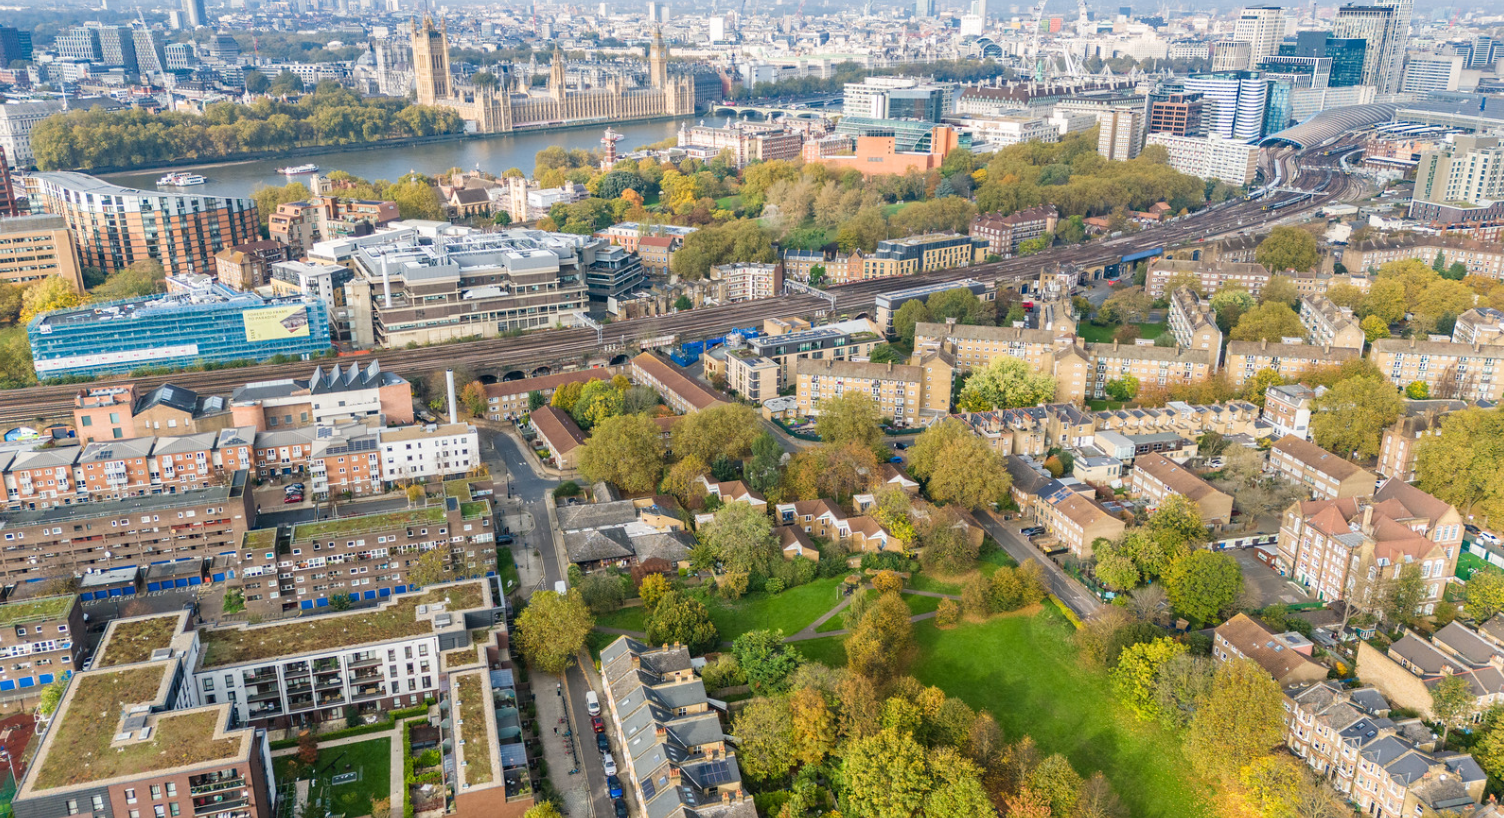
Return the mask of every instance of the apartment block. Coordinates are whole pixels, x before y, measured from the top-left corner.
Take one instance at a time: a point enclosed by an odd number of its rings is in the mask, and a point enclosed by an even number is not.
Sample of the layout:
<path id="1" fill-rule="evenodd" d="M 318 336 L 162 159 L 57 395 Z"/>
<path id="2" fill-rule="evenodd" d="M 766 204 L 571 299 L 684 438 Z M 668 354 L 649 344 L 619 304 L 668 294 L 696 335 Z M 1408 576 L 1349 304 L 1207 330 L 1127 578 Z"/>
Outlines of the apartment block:
<path id="1" fill-rule="evenodd" d="M 666 404 L 677 413 L 684 414 L 704 409 L 725 402 L 722 396 L 687 375 L 676 366 L 663 360 L 650 352 L 643 352 L 631 360 L 632 379 L 635 383 L 651 386 L 659 392 Z"/>
<path id="2" fill-rule="evenodd" d="M 1433 264 L 1439 252 L 1445 265 L 1461 263 L 1466 266 L 1468 274 L 1497 279 L 1504 277 L 1504 248 L 1497 243 L 1479 241 L 1467 238 L 1426 233 L 1382 234 L 1349 244 L 1340 259 L 1347 270 L 1355 272 L 1371 272 L 1392 261 L 1411 259 Z"/>
<path id="3" fill-rule="evenodd" d="M 379 600 L 413 589 L 409 573 L 426 552 L 439 549 L 445 569 L 456 579 L 482 576 L 494 567 L 495 536 L 488 498 L 471 495 L 469 487 L 453 495 L 447 495 L 421 508 L 296 524 L 287 536 L 272 528 L 247 532 L 240 546 L 239 575 L 248 610 L 263 615 L 279 616 L 325 608 L 337 597 L 344 596 L 353 602 Z M 486 554 L 492 554 L 489 569 Z"/>
<path id="4" fill-rule="evenodd" d="M 205 703 L 227 702 L 238 723 L 274 729 L 296 723 L 343 720 L 347 706 L 359 713 L 376 713 L 414 706 L 438 691 L 443 670 L 442 657 L 456 650 L 475 649 L 469 631 L 494 627 L 502 610 L 491 595 L 489 582 L 471 579 L 394 595 L 374 608 L 263 624 L 210 628 L 197 632 L 203 647 L 191 675 L 192 694 Z"/>
<path id="5" fill-rule="evenodd" d="M 1202 137 L 1174 135 L 1170 132 L 1149 133 L 1145 144 L 1165 146 L 1169 154 L 1169 165 L 1177 171 L 1200 178 L 1217 179 L 1227 184 L 1242 187 L 1256 178 L 1259 147 L 1240 141 L 1221 138 L 1215 135 Z"/>
<path id="6" fill-rule="evenodd" d="M 1322 601 L 1341 599 L 1371 600 L 1382 580 L 1395 577 L 1407 564 L 1418 564 L 1425 589 L 1416 612 L 1425 616 L 1435 609 L 1454 570 L 1462 543 L 1463 520 L 1455 508 L 1408 484 L 1390 478 L 1375 491 L 1338 498 L 1325 497 L 1294 503 L 1285 511 L 1280 528 L 1276 569 L 1305 586 Z"/>
<path id="7" fill-rule="evenodd" d="M 486 414 L 489 420 L 515 420 L 530 411 L 529 404 L 531 393 L 538 392 L 546 404 L 555 390 L 570 383 L 587 383 L 592 380 L 603 380 L 610 377 L 610 372 L 604 369 L 591 368 L 511 381 L 502 381 L 486 385 L 487 405 Z"/>
<path id="8" fill-rule="evenodd" d="M 724 733 L 718 711 L 712 707 L 703 683 L 696 673 L 687 648 L 678 644 L 653 647 L 623 636 L 602 650 L 601 657 L 605 709 L 611 733 L 624 754 L 618 765 L 625 784 L 633 790 L 634 799 L 650 815 L 666 818 L 756 818 L 756 807 L 743 788 L 735 746 Z M 658 705 L 670 701 L 671 708 Z"/>
<path id="9" fill-rule="evenodd" d="M 987 246 L 981 239 L 955 234 L 927 234 L 918 236 L 880 241 L 874 253 L 864 258 L 860 278 L 867 279 L 911 275 L 922 272 L 970 266 L 984 260 Z"/>
<path id="10" fill-rule="evenodd" d="M 1367 496 L 1372 493 L 1376 478 L 1373 474 L 1309 441 L 1290 435 L 1276 441 L 1269 453 L 1269 468 L 1285 479 L 1306 485 L 1317 499 L 1334 499 Z"/>
<path id="11" fill-rule="evenodd" d="M 1397 478 L 1407 482 L 1415 481 L 1418 446 L 1426 437 L 1440 435 L 1441 420 L 1449 413 L 1467 407 L 1465 401 L 1427 400 L 1423 401 L 1407 401 L 1405 412 L 1394 424 L 1384 430 L 1376 471 L 1380 476 Z"/>
<path id="12" fill-rule="evenodd" d="M 1219 350 L 1145 345 L 1113 343 L 1084 343 L 1084 354 L 1089 363 L 1088 376 L 1083 397 L 1097 399 L 1106 397 L 1105 387 L 1108 381 L 1129 376 L 1137 378 L 1141 389 L 1197 383 L 1206 380 L 1215 373 Z M 1058 383 L 1065 383 L 1061 368 L 1057 366 L 1056 375 Z"/>
<path id="13" fill-rule="evenodd" d="M 1321 393 L 1301 384 L 1271 386 L 1265 390 L 1265 404 L 1261 418 L 1273 428 L 1277 437 L 1293 436 L 1300 439 L 1309 440 L 1313 400 Z"/>
<path id="14" fill-rule="evenodd" d="M 725 282 L 727 302 L 733 302 L 772 298 L 783 294 L 783 271 L 781 265 L 760 263 L 740 262 L 731 264 L 712 266 L 709 278 Z"/>
<path id="15" fill-rule="evenodd" d="M 0 664 L 0 693 L 21 690 L 36 691 L 58 679 L 67 679 L 77 671 L 86 646 L 84 614 L 78 595 L 27 596 L 28 586 L 15 586 L 0 607 L 0 649 L 6 657 Z"/>
<path id="16" fill-rule="evenodd" d="M 287 260 L 286 245 L 272 240 L 262 240 L 249 242 L 224 249 L 214 255 L 214 274 L 218 281 L 234 291 L 250 291 L 269 283 L 272 266 Z"/>
<path id="17" fill-rule="evenodd" d="M 1496 346 L 1504 346 L 1504 313 L 1491 307 L 1473 307 L 1457 317 L 1451 339 L 1454 343 Z"/>
<path id="18" fill-rule="evenodd" d="M 927 383 L 925 371 L 921 366 L 826 360 L 822 361 L 800 361 L 794 366 L 798 402 L 797 413 L 807 416 L 819 416 L 821 403 L 854 392 L 868 396 L 877 404 L 882 415 L 893 419 L 897 426 L 918 426 L 922 411 L 931 410 L 931 400 L 946 404 L 937 413 L 948 411 L 950 399 L 950 378 L 946 378 L 943 386 Z M 943 391 L 943 397 L 930 394 L 931 385 Z"/>
<path id="19" fill-rule="evenodd" d="M 1339 365 L 1346 361 L 1361 357 L 1361 350 L 1354 348 L 1320 346 L 1298 343 L 1274 343 L 1262 341 L 1229 341 L 1226 347 L 1224 365 L 1229 379 L 1234 386 L 1239 386 L 1261 370 L 1272 369 L 1288 380 L 1293 380 L 1318 367 Z"/>
<path id="20" fill-rule="evenodd" d="M 243 728 L 230 704 L 202 700 L 186 677 L 202 654 L 198 633 L 189 629 L 187 611 L 143 618 L 112 621 L 94 658 L 95 669 L 78 674 L 66 688 L 32 761 L 24 771 L 12 804 L 16 814 L 25 818 L 58 818 L 81 814 L 126 816 L 144 812 L 210 818 L 271 818 L 276 811 L 266 734 Z"/>
<path id="21" fill-rule="evenodd" d="M 378 434 L 382 466 L 382 477 L 389 485 L 405 481 L 420 481 L 436 476 L 451 478 L 467 475 L 482 464 L 477 428 L 464 422 L 382 429 Z"/>
<path id="22" fill-rule="evenodd" d="M 1323 295 L 1301 297 L 1299 315 L 1302 324 L 1306 329 L 1308 342 L 1314 345 L 1356 349 L 1362 350 L 1366 341 L 1365 335 L 1351 309 L 1337 306 Z"/>
<path id="23" fill-rule="evenodd" d="M 251 426 L 259 432 L 342 422 L 374 420 L 379 423 L 410 424 L 414 421 L 411 386 L 407 380 L 381 368 L 378 360 L 363 366 L 355 362 L 345 366 L 336 364 L 327 369 L 317 366 L 309 378 L 251 382 L 235 389 L 231 394 L 230 405 L 234 426 Z"/>
<path id="24" fill-rule="evenodd" d="M 745 348 L 737 348 L 725 350 L 725 376 L 727 389 L 752 401 L 760 402 L 778 395 L 780 375 L 782 368 L 777 361 Z"/>
<path id="25" fill-rule="evenodd" d="M 1156 299 L 1166 297 L 1166 289 L 1172 278 L 1190 276 L 1199 280 L 1202 295 L 1209 297 L 1225 286 L 1235 286 L 1257 298 L 1272 275 L 1262 264 L 1230 261 L 1155 259 L 1150 263 L 1146 276 L 1145 286 L 1147 294 Z"/>
<path id="26" fill-rule="evenodd" d="M 1142 110 L 1135 108 L 1112 108 L 1098 112 L 1098 153 L 1108 160 L 1126 161 L 1137 157 L 1143 146 L 1144 134 L 1144 118 Z"/>
<path id="27" fill-rule="evenodd" d="M 970 236 L 987 241 L 986 252 L 1008 257 L 1016 254 L 1021 243 L 1053 231 L 1059 219 L 1058 209 L 1051 205 L 1043 205 L 1015 212 L 1005 216 L 1000 213 L 983 213 L 974 217 L 969 232 Z"/>
<path id="28" fill-rule="evenodd" d="M 1194 405 L 1174 400 L 1159 408 L 1129 408 L 1099 411 L 1091 415 L 1092 428 L 1098 431 L 1114 431 L 1127 436 L 1172 433 L 1193 441 L 1208 432 L 1216 432 L 1225 436 L 1234 435 L 1262 436 L 1259 426 L 1260 411 L 1256 405 L 1246 401 L 1236 400 L 1220 404 Z"/>
<path id="29" fill-rule="evenodd" d="M 1286 692 L 1286 743 L 1293 754 L 1305 760 L 1315 773 L 1367 815 L 1377 818 L 1405 818 L 1416 815 L 1438 815 L 1461 808 L 1470 811 L 1482 799 L 1487 776 L 1470 754 L 1439 751 L 1437 736 L 1417 718 L 1392 718 L 1392 707 L 1381 692 L 1371 686 L 1348 690 L 1336 682 L 1320 681 Z"/>
<path id="30" fill-rule="evenodd" d="M 1170 294 L 1170 310 L 1167 324 L 1180 347 L 1205 351 L 1213 357 L 1213 373 L 1217 368 L 1216 364 L 1220 362 L 1223 334 L 1216 322 L 1216 314 L 1209 301 L 1201 299 L 1189 287 L 1180 287 Z"/>
<path id="31" fill-rule="evenodd" d="M 1504 346 L 1409 339 L 1377 339 L 1371 346 L 1370 358 L 1389 381 L 1402 388 L 1414 382 L 1426 383 L 1431 398 L 1498 401 L 1504 393 L 1504 377 L 1495 377 L 1495 366 L 1504 355 Z"/>
<path id="32" fill-rule="evenodd" d="M 1035 371 L 1054 372 L 1056 356 L 1074 345 L 1074 333 L 1063 333 L 1052 330 L 923 322 L 915 324 L 914 349 L 942 349 L 953 354 L 957 371 L 962 374 L 987 366 L 995 356 L 1004 355 L 1022 359 Z"/>
<path id="33" fill-rule="evenodd" d="M 1134 459 L 1131 474 L 1130 490 L 1149 501 L 1151 508 L 1163 502 L 1171 494 L 1183 496 L 1195 503 L 1205 525 L 1219 527 L 1230 524 L 1233 498 L 1217 489 L 1187 468 L 1157 453 L 1151 453 Z"/>
<path id="34" fill-rule="evenodd" d="M 135 190 L 113 185 L 78 172 L 37 173 L 26 178 L 27 191 L 33 210 L 65 217 L 79 250 L 83 264 L 114 272 L 146 259 L 160 262 L 169 275 L 212 272 L 215 268 L 214 255 L 218 250 L 256 240 L 259 231 L 255 202 L 247 199 Z"/>
<path id="35" fill-rule="evenodd" d="M 78 292 L 84 290 L 79 254 L 65 216 L 45 214 L 4 217 L 5 202 L 3 196 L 9 181 L 4 175 L 3 154 L 0 154 L 0 281 L 23 286 L 48 277 L 59 277 L 68 281 Z"/>
<path id="36" fill-rule="evenodd" d="M 874 347 L 886 340 L 875 323 L 867 319 L 856 319 L 805 329 L 766 335 L 746 340 L 747 349 L 758 356 L 776 361 L 780 365 L 779 384 L 793 383 L 794 364 L 802 359 L 819 360 L 848 360 L 867 357 Z"/>
<path id="37" fill-rule="evenodd" d="M 877 324 L 884 334 L 893 334 L 892 318 L 903 304 L 913 300 L 924 300 L 935 293 L 953 289 L 966 289 L 980 300 L 987 301 L 995 301 L 996 293 L 988 290 L 987 286 L 973 279 L 963 279 L 958 281 L 933 284 L 883 293 L 876 296 Z"/>

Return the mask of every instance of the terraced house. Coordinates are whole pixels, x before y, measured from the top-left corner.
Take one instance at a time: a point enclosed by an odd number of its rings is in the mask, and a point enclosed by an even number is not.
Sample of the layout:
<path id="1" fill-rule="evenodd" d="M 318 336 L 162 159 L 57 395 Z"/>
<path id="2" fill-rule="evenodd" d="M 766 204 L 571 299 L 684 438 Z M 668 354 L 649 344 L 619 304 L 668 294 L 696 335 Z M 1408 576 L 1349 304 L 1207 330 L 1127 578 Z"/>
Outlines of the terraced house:
<path id="1" fill-rule="evenodd" d="M 679 645 L 652 647 L 623 636 L 602 650 L 601 665 L 611 730 L 624 757 L 618 763 L 626 784 L 633 789 L 634 800 L 654 818 L 756 818 L 755 805 L 743 786 L 734 746 L 724 733 L 720 718 L 692 664 L 688 648 Z"/>

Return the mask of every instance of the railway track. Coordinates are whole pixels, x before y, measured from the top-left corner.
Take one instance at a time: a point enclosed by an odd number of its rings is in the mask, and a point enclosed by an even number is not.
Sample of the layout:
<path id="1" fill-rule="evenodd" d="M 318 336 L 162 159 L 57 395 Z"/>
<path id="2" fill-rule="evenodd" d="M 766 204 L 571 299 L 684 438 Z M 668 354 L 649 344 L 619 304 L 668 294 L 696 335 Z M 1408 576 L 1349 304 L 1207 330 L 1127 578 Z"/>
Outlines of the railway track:
<path id="1" fill-rule="evenodd" d="M 871 309 L 880 293 L 963 279 L 1003 282 L 1032 277 L 1057 264 L 1091 265 L 1115 262 L 1125 255 L 1160 246 L 1166 247 L 1195 238 L 1211 239 L 1309 212 L 1343 196 L 1352 182 L 1340 173 L 1329 174 L 1340 156 L 1305 156 L 1314 151 L 1301 151 L 1278 158 L 1288 165 L 1283 176 L 1287 183 L 1308 191 L 1329 177 L 1327 188 L 1300 204 L 1270 214 L 1261 210 L 1265 204 L 1290 200 L 1291 196 L 1268 196 L 1263 202 L 1241 201 L 1117 239 L 970 267 L 933 271 L 897 279 L 874 279 L 828 289 L 836 296 L 834 314 L 852 315 Z M 487 371 L 522 370 L 525 374 L 531 366 L 601 351 L 594 331 L 586 328 L 543 330 L 518 337 L 489 339 L 414 349 L 373 350 L 370 354 L 336 360 L 343 363 L 380 358 L 383 368 L 414 380 L 437 369 L 458 366 Z M 0 391 L 0 424 L 10 425 L 71 419 L 73 398 L 82 387 L 131 382 L 146 391 L 168 382 L 205 394 L 226 394 L 246 382 L 306 377 L 314 362 L 289 363 L 135 378 L 120 376 L 85 384 L 55 385 Z M 815 296 L 793 295 L 608 324 L 603 330 L 602 345 L 612 349 L 671 334 L 687 341 L 717 335 L 732 327 L 758 325 L 764 318 L 810 315 L 831 305 Z"/>

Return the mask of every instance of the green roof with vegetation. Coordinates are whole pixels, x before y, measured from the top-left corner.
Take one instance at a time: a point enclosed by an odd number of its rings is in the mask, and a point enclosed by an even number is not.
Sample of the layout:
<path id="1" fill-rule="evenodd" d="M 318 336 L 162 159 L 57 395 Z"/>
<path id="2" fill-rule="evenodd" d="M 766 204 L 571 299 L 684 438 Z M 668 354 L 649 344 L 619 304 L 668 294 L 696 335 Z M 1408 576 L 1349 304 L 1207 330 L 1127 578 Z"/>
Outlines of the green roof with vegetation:
<path id="1" fill-rule="evenodd" d="M 470 479 L 458 479 L 444 482 L 445 495 L 451 497 L 456 497 L 464 503 L 472 499 L 471 484 Z"/>
<path id="2" fill-rule="evenodd" d="M 131 620 L 123 620 L 113 623 L 105 641 L 100 645 L 94 664 L 101 668 L 137 663 L 149 660 L 154 651 L 168 647 L 177 630 L 180 615 L 177 611 L 171 613 Z"/>
<path id="3" fill-rule="evenodd" d="M 493 714 L 478 672 L 458 676 L 456 684 L 459 701 L 460 734 L 464 744 L 464 782 L 472 786 L 491 783 L 494 779 L 490 757 L 490 744 L 485 720 Z"/>
<path id="4" fill-rule="evenodd" d="M 111 745 L 126 707 L 157 702 L 166 667 L 156 664 L 110 672 L 94 671 L 78 675 L 36 763 L 40 765 L 32 778 L 32 788 L 42 790 L 73 786 L 240 757 L 250 732 L 240 737 L 211 739 L 225 715 L 219 708 L 156 717 L 148 740 L 128 741 L 116 748 Z"/>
<path id="5" fill-rule="evenodd" d="M 302 542 L 335 538 L 414 525 L 441 525 L 447 520 L 442 504 L 428 507 L 379 514 L 340 518 L 294 526 L 292 538 L 294 542 Z"/>
<path id="6" fill-rule="evenodd" d="M 256 529 L 245 532 L 243 543 L 246 548 L 252 550 L 260 550 L 274 547 L 276 543 L 277 531 L 274 527 L 267 529 Z"/>
<path id="7" fill-rule="evenodd" d="M 462 518 L 469 519 L 486 516 L 489 512 L 490 508 L 490 503 L 484 500 L 469 502 L 461 502 L 460 507 Z"/>
<path id="8" fill-rule="evenodd" d="M 55 620 L 65 618 L 72 607 L 75 598 L 72 594 L 23 600 L 0 605 L 0 626 L 5 627 L 37 621 Z"/>
<path id="9" fill-rule="evenodd" d="M 430 620 L 417 618 L 417 606 L 449 601 L 448 611 L 453 612 L 478 608 L 486 604 L 482 583 L 477 580 L 435 587 L 416 595 L 405 595 L 381 608 L 303 618 L 257 626 L 205 629 L 200 635 L 203 650 L 202 667 L 216 667 L 327 650 L 334 650 L 395 639 L 415 637 L 433 632 Z"/>

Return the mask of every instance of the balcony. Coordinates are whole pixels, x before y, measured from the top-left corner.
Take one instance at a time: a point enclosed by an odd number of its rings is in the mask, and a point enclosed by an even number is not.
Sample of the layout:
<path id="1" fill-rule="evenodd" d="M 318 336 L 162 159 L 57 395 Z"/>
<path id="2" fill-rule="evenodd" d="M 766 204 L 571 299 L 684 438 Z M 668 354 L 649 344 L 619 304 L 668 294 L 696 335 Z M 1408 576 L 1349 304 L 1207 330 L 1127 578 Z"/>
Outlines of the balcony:
<path id="1" fill-rule="evenodd" d="M 194 816 L 202 816 L 222 812 L 246 806 L 250 799 L 243 797 L 220 798 L 201 804 L 195 798 L 194 809 Z"/>
<path id="2" fill-rule="evenodd" d="M 331 689 L 341 688 L 345 681 L 337 674 L 322 676 L 316 680 L 314 687 L 320 691 Z"/>
<path id="3" fill-rule="evenodd" d="M 319 707 L 324 707 L 336 705 L 340 705 L 345 703 L 344 691 L 340 691 L 335 693 L 322 696 L 319 697 L 318 704 Z"/>
<path id="4" fill-rule="evenodd" d="M 284 691 L 290 696 L 296 694 L 309 693 L 313 690 L 313 685 L 305 679 L 297 684 L 288 684 Z"/>
<path id="5" fill-rule="evenodd" d="M 245 786 L 245 778 L 237 774 L 215 779 L 213 776 L 195 776 L 190 779 L 190 795 L 201 795 L 226 789 Z M 193 783 L 194 779 L 198 779 L 198 784 Z"/>
<path id="6" fill-rule="evenodd" d="M 314 673 L 318 673 L 332 671 L 336 672 L 340 670 L 340 664 L 338 658 L 324 658 L 316 661 L 313 666 Z"/>
<path id="7" fill-rule="evenodd" d="M 280 700 L 280 692 L 275 686 L 259 688 L 256 693 L 249 693 L 247 697 L 247 702 L 253 702 L 273 700 Z"/>
<path id="8" fill-rule="evenodd" d="M 348 663 L 349 669 L 354 670 L 360 668 L 379 666 L 383 660 L 379 654 L 369 653 L 351 659 Z"/>
<path id="9" fill-rule="evenodd" d="M 253 707 L 248 710 L 249 715 L 251 719 L 268 718 L 281 715 L 282 709 L 279 702 L 275 702 L 267 706 L 259 708 Z"/>
<path id="10" fill-rule="evenodd" d="M 276 683 L 278 679 L 277 673 L 272 669 L 264 669 L 249 673 L 243 675 L 244 684 L 253 685 L 265 683 Z"/>
<path id="11" fill-rule="evenodd" d="M 314 698 L 310 695 L 296 698 L 290 698 L 288 704 L 289 708 L 289 712 L 315 708 Z"/>
<path id="12" fill-rule="evenodd" d="M 384 686 L 380 684 L 369 685 L 356 688 L 354 692 L 354 701 L 360 701 L 382 697 L 385 693 Z"/>

